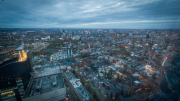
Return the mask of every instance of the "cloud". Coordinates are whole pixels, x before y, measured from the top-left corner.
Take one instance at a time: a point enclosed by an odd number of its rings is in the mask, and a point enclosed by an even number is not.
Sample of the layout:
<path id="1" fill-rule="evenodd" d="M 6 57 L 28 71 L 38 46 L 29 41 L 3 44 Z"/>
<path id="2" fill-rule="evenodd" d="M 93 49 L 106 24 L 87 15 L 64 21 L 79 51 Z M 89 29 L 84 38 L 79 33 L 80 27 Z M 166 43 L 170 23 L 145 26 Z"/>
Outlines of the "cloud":
<path id="1" fill-rule="evenodd" d="M 180 12 L 180 5 L 179 7 L 180 1 L 178 0 L 171 0 L 167 1 L 163 0 L 120 0 L 115 1 L 107 0 L 15 0 L 17 1 L 11 0 L 0 1 L 0 13 L 1 11 L 0 20 L 0 28 L 22 28 L 26 27 L 31 28 L 44 28 L 62 27 L 95 28 L 113 28 L 111 27 L 118 28 L 156 28 L 179 28 Z"/>

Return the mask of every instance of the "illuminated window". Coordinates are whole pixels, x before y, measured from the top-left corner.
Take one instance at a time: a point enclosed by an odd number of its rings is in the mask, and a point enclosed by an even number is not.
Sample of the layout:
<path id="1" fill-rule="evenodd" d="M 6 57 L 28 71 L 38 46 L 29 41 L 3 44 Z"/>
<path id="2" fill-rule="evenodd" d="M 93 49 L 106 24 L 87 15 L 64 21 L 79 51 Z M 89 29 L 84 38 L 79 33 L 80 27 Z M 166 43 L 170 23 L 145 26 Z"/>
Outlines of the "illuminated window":
<path id="1" fill-rule="evenodd" d="M 8 96 L 14 96 L 15 94 L 14 92 L 13 94 L 9 94 Z"/>
<path id="2" fill-rule="evenodd" d="M 14 91 L 8 91 L 6 92 L 2 92 L 1 95 L 5 95 L 6 94 L 12 93 Z"/>

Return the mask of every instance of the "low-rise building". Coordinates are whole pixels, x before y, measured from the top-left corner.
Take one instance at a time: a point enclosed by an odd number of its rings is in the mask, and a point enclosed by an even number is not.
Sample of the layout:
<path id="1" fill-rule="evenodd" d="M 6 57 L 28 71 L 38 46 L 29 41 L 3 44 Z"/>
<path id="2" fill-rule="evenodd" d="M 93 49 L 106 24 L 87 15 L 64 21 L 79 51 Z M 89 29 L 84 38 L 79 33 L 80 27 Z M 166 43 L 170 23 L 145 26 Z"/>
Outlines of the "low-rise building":
<path id="1" fill-rule="evenodd" d="M 72 73 L 66 72 L 64 75 L 65 81 L 67 85 L 68 85 L 71 92 L 77 101 L 89 101 L 93 99 L 92 95 L 87 91 L 80 81 L 80 79 L 77 79 Z"/>
<path id="2" fill-rule="evenodd" d="M 66 88 L 64 84 L 64 80 L 62 74 L 58 74 L 60 73 L 52 75 L 51 75 L 40 77 L 34 78 L 33 77 L 29 83 L 29 85 L 25 92 L 25 94 L 23 100 L 24 101 L 37 101 L 54 100 L 65 100 L 66 96 Z"/>

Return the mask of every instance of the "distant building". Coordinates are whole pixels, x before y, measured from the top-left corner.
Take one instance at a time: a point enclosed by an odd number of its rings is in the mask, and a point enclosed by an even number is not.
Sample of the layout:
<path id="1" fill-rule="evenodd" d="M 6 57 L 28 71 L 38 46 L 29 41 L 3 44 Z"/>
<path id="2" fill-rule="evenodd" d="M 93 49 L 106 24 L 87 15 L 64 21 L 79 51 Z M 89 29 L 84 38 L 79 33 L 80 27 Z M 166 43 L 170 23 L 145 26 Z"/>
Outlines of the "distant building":
<path id="1" fill-rule="evenodd" d="M 36 31 L 26 31 L 26 34 L 36 34 Z"/>
<path id="2" fill-rule="evenodd" d="M 13 35 L 16 35 L 18 33 L 16 32 L 12 32 Z"/>
<path id="3" fill-rule="evenodd" d="M 72 48 L 71 44 L 70 44 L 67 49 L 67 55 L 68 57 L 72 56 Z"/>
<path id="4" fill-rule="evenodd" d="M 77 35 L 70 38 L 73 40 L 79 40 L 80 38 L 81 37 Z"/>
<path id="5" fill-rule="evenodd" d="M 33 46 L 34 44 L 34 49 L 36 49 L 44 46 L 46 44 L 42 43 L 32 43 Z"/>
<path id="6" fill-rule="evenodd" d="M 38 52 L 46 48 L 49 44 L 50 43 L 47 43 L 43 42 L 45 43 L 39 42 L 35 42 L 37 43 L 33 43 L 28 47 L 34 48 L 29 51 L 34 52 Z"/>
<path id="7" fill-rule="evenodd" d="M 48 37 L 43 37 L 45 38 L 41 37 L 41 40 L 50 40 L 50 36 L 46 36 Z"/>
<path id="8" fill-rule="evenodd" d="M 50 57 L 50 61 L 55 61 L 59 60 L 66 59 L 69 57 L 73 56 L 77 56 L 74 54 L 72 54 L 72 47 L 70 46 L 68 47 L 63 47 L 63 50 L 60 50 L 56 53 L 51 55 Z"/>
<path id="9" fill-rule="evenodd" d="M 149 39 L 150 38 L 149 34 L 147 34 L 146 39 Z"/>

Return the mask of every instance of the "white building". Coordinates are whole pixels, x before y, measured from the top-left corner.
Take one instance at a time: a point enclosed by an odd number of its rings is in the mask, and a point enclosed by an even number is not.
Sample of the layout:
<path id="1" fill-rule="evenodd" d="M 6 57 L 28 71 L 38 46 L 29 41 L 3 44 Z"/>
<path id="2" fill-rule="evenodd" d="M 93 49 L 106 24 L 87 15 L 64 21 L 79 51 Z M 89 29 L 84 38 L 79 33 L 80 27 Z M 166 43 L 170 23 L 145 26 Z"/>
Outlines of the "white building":
<path id="1" fill-rule="evenodd" d="M 50 36 L 48 36 L 44 38 L 42 36 L 41 40 L 50 40 Z"/>
<path id="2" fill-rule="evenodd" d="M 50 57 L 50 61 L 54 61 L 64 59 L 68 58 L 67 57 L 67 52 L 63 51 L 64 50 L 60 50 L 56 53 L 51 55 Z"/>
<path id="3" fill-rule="evenodd" d="M 141 82 L 137 81 L 134 81 L 134 86 L 138 86 Z"/>

